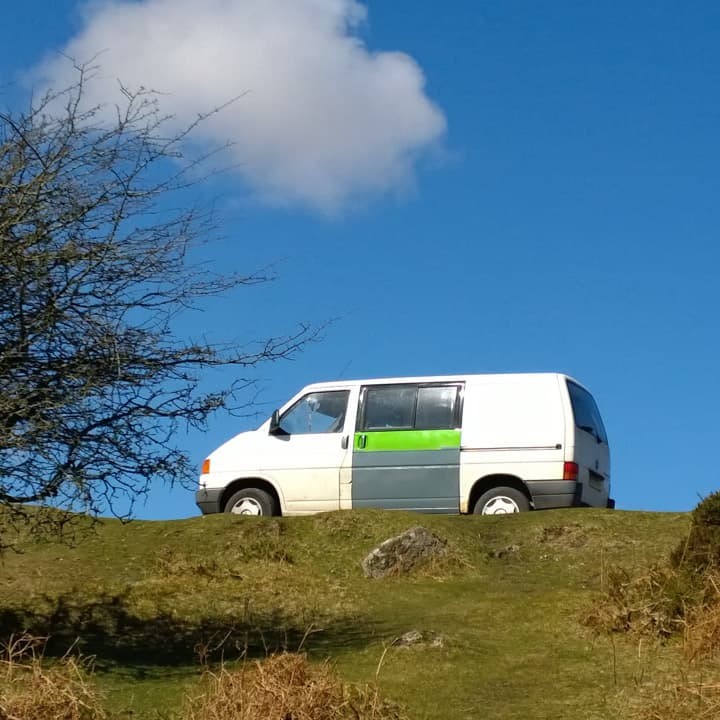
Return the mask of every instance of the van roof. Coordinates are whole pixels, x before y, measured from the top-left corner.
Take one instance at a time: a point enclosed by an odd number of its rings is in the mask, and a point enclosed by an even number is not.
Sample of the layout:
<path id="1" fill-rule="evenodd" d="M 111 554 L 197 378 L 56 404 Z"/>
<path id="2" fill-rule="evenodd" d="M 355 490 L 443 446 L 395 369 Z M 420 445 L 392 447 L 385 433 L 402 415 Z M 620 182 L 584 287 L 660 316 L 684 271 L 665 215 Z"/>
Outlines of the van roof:
<path id="1" fill-rule="evenodd" d="M 531 378 L 562 378 L 570 380 L 582 386 L 583 385 L 571 377 L 562 373 L 555 373 L 546 372 L 542 373 L 500 373 L 462 374 L 422 376 L 406 376 L 357 379 L 343 379 L 314 383 L 306 386 L 303 390 L 316 390 L 339 387 L 350 387 L 368 384 L 417 383 L 452 382 L 478 379 L 496 379 L 502 381 L 508 381 Z"/>

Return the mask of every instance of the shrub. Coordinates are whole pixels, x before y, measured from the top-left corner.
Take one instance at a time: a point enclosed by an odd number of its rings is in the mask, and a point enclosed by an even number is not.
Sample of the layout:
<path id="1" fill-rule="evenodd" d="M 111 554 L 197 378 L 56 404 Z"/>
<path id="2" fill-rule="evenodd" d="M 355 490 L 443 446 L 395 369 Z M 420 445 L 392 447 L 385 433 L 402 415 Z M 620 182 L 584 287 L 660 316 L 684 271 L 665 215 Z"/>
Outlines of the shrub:
<path id="1" fill-rule="evenodd" d="M 634 632 L 662 638 L 668 638 L 683 628 L 688 609 L 696 604 L 696 591 L 687 581 L 684 574 L 670 568 L 657 566 L 649 569 L 647 573 L 638 577 L 632 576 L 622 568 L 610 569 L 603 580 L 603 597 L 593 607 L 586 617 L 586 623 L 594 628 L 609 632 Z"/>
<path id="2" fill-rule="evenodd" d="M 44 666 L 42 659 L 44 640 L 28 636 L 20 636 L 9 640 L 2 648 L 0 655 L 0 720 L 103 720 L 106 716 L 101 706 L 99 697 L 88 681 L 88 661 L 69 656 L 50 666 Z"/>
<path id="3" fill-rule="evenodd" d="M 690 534 L 673 550 L 667 563 L 653 567 L 641 576 L 632 576 L 622 569 L 611 569 L 603 578 L 603 598 L 587 616 L 587 623 L 602 630 L 613 632 L 639 632 L 665 638 L 680 632 L 684 632 L 688 656 L 693 657 L 712 654 L 720 644 L 720 492 L 716 492 L 701 501 L 692 512 Z"/>
<path id="4" fill-rule="evenodd" d="M 262 662 L 244 663 L 238 670 L 230 671 L 224 666 L 216 673 L 208 671 L 204 680 L 203 695 L 188 701 L 184 720 L 403 720 L 404 716 L 396 706 L 381 699 L 375 686 L 354 686 L 339 680 L 328 663 L 312 665 L 303 654 L 282 653 L 272 655 Z"/>
<path id="5" fill-rule="evenodd" d="M 677 568 L 683 568 L 690 572 L 701 573 L 709 568 L 720 568 L 720 492 L 715 492 L 701 501 L 692 512 L 690 532 L 686 540 L 680 543 L 671 556 L 671 564 Z"/>

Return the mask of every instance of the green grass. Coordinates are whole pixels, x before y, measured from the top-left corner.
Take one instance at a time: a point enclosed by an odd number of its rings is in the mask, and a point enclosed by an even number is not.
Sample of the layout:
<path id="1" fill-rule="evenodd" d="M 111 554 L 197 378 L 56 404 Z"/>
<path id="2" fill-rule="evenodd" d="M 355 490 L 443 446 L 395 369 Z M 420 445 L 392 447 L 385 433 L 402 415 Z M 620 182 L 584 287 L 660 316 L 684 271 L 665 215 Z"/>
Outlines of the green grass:
<path id="1" fill-rule="evenodd" d="M 55 543 L 24 543 L 20 553 L 6 553 L 0 566 L 0 637 L 22 629 L 52 636 L 48 652 L 62 652 L 72 643 L 97 657 L 97 682 L 107 695 L 108 709 L 142 719 L 171 717 L 181 710 L 184 695 L 196 688 L 201 658 L 208 662 L 301 647 L 315 660 L 331 658 L 342 678 L 366 683 L 378 676 L 382 693 L 403 705 L 414 720 L 437 718 L 620 718 L 651 689 L 678 681 L 678 643 L 662 645 L 627 637 L 597 637 L 581 622 L 597 601 L 606 568 L 619 565 L 638 571 L 664 559 L 688 530 L 689 515 L 577 509 L 531 513 L 507 517 L 451 517 L 365 511 L 340 512 L 304 518 L 270 519 L 212 516 L 169 522 L 102 522 L 74 548 Z M 423 525 L 449 541 L 450 558 L 411 576 L 374 580 L 364 578 L 359 562 L 379 542 L 415 525 Z M 443 636 L 443 646 L 394 647 L 393 639 L 413 628 Z"/>

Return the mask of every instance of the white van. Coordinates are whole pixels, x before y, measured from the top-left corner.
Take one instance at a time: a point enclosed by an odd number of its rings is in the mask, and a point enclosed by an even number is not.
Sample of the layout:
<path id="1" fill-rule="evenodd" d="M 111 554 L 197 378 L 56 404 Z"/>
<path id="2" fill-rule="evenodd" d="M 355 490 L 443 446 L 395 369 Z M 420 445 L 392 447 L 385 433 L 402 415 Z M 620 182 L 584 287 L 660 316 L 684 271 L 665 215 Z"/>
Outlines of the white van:
<path id="1" fill-rule="evenodd" d="M 210 454 L 203 464 L 196 501 L 203 513 L 225 512 L 254 515 L 297 515 L 349 508 L 386 508 L 438 513 L 503 514 L 535 509 L 577 506 L 611 507 L 609 446 L 601 417 L 590 391 L 568 376 L 546 373 L 464 375 L 326 382 L 307 386 L 254 431 L 240 433 Z"/>

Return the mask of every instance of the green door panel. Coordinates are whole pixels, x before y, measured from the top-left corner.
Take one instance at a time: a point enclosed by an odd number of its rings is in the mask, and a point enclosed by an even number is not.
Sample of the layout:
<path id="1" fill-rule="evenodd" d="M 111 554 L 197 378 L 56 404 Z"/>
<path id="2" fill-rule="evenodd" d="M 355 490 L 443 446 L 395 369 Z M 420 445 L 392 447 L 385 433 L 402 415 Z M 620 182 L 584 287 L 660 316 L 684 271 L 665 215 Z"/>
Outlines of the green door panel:
<path id="1" fill-rule="evenodd" d="M 356 432 L 354 440 L 354 452 L 404 451 L 423 450 L 439 450 L 460 447 L 460 430 L 452 429 L 442 430 L 397 430 Z"/>

